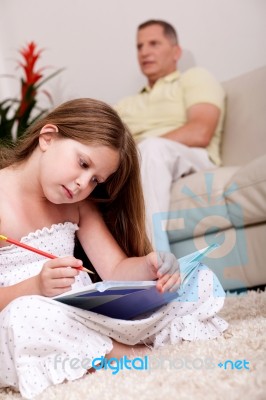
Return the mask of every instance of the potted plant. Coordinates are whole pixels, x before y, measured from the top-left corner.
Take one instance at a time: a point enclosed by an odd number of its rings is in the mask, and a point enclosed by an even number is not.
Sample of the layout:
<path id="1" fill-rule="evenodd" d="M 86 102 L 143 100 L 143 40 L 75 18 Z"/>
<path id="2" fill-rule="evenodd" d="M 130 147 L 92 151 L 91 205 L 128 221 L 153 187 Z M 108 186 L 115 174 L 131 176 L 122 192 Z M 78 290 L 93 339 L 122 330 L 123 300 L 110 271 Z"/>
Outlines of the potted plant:
<path id="1" fill-rule="evenodd" d="M 51 74 L 45 77 L 42 71 L 46 68 L 37 69 L 37 63 L 43 50 L 38 50 L 36 44 L 32 41 L 19 50 L 22 60 L 18 62 L 18 68 L 23 70 L 23 75 L 20 79 L 20 98 L 10 98 L 0 101 L 0 144 L 7 145 L 15 142 L 25 131 L 29 125 L 46 113 L 50 109 L 40 107 L 38 103 L 38 95 L 41 93 L 47 97 L 52 106 L 52 98 L 48 91 L 43 89 L 40 90 L 43 84 L 55 76 L 63 70 L 63 68 L 57 70 Z"/>

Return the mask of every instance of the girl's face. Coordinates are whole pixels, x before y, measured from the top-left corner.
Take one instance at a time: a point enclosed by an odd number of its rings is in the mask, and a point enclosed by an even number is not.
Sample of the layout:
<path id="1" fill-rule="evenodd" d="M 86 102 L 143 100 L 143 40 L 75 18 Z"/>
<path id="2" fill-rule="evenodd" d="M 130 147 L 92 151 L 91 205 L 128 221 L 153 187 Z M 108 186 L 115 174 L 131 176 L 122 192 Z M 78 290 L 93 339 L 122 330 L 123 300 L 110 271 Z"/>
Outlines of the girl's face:
<path id="1" fill-rule="evenodd" d="M 42 133 L 40 137 L 39 145 L 41 150 L 40 165 L 40 183 L 44 196 L 51 202 L 55 204 L 70 203 L 75 203 L 86 199 L 98 184 L 106 181 L 108 177 L 116 171 L 119 165 L 120 158 L 118 151 L 106 146 L 96 144 L 86 145 L 75 140 L 60 138 L 53 133 Z"/>

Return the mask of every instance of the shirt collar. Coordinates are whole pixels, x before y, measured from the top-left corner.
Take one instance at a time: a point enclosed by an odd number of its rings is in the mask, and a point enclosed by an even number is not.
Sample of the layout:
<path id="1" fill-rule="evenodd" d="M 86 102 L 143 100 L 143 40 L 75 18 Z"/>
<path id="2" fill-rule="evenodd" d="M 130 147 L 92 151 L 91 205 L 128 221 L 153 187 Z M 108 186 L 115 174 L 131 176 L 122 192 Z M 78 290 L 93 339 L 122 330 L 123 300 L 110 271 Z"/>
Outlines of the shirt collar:
<path id="1" fill-rule="evenodd" d="M 161 78 L 156 81 L 153 87 L 159 83 L 162 82 L 172 82 L 178 80 L 180 76 L 180 72 L 177 70 Z M 149 92 L 153 89 L 148 85 L 141 89 L 140 93 Z"/>

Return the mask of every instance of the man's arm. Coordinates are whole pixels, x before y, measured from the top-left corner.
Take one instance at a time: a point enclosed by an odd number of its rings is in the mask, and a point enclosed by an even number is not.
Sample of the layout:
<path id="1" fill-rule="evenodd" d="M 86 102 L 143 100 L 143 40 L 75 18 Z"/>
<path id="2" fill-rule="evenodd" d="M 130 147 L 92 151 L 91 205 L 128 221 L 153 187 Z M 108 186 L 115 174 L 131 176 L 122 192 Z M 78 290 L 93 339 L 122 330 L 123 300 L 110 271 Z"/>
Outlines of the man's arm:
<path id="1" fill-rule="evenodd" d="M 211 104 L 203 103 L 201 104 L 197 104 L 190 107 L 187 112 L 187 122 L 181 127 L 171 131 L 161 136 L 168 139 L 179 142 L 185 145 L 192 147 L 207 147 L 211 140 L 215 132 L 219 119 L 221 111 L 217 106 Z"/>

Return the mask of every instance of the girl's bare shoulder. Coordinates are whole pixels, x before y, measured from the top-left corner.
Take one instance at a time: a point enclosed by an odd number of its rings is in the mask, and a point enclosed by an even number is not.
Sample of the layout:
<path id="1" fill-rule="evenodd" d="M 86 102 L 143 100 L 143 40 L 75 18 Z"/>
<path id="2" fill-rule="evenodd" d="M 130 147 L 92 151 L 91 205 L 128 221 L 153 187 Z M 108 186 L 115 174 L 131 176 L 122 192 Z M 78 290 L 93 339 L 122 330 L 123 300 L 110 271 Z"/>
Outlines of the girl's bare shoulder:
<path id="1" fill-rule="evenodd" d="M 96 216 L 101 217 L 101 212 L 100 214 L 99 208 L 96 203 L 88 199 L 82 201 L 78 204 L 79 214 L 79 218 L 81 219 L 86 218 L 90 218 Z"/>
<path id="2" fill-rule="evenodd" d="M 9 189 L 10 185 L 8 177 L 8 174 L 5 169 L 1 169 L 3 170 L 0 170 L 0 212 L 1 210 L 1 204 L 7 200 L 9 196 Z M 1 217 L 1 213 L 0 215 Z"/>
<path id="3" fill-rule="evenodd" d="M 5 214 L 5 206 L 8 202 L 9 197 L 8 194 L 8 186 L 9 188 L 8 179 L 8 174 L 7 174 L 5 169 L 1 169 L 0 172 L 0 234 L 4 232 L 2 232 L 3 226 L 3 218 Z M 1 242 L 0 245 L 2 244 Z"/>

